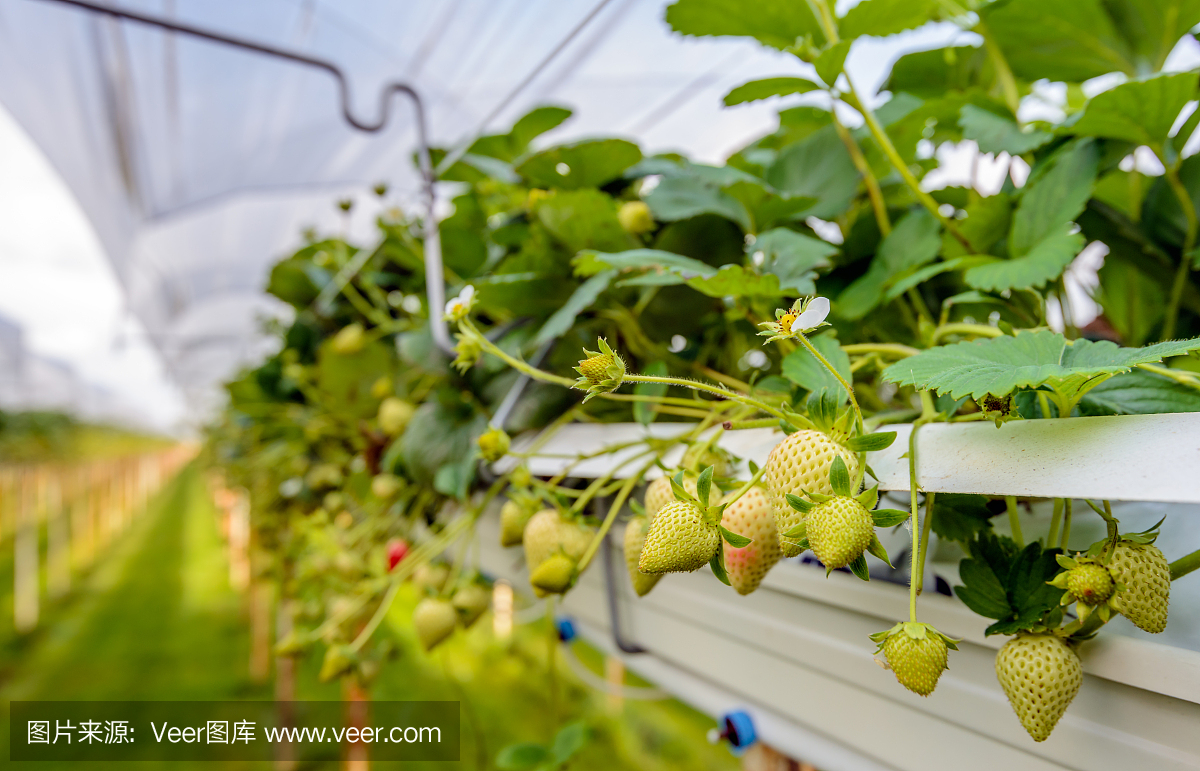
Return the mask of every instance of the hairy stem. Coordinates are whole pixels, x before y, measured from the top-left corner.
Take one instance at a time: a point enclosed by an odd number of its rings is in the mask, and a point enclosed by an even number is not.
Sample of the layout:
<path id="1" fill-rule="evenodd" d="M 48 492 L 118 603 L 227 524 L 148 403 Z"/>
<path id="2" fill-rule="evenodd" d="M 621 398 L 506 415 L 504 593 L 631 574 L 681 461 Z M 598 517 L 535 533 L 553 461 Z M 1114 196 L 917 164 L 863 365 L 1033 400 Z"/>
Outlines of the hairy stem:
<path id="1" fill-rule="evenodd" d="M 925 502 L 925 517 L 921 527 L 919 566 L 916 579 L 917 585 L 916 591 L 919 596 L 923 590 L 923 581 L 927 556 L 929 534 L 933 517 L 933 511 L 936 493 L 928 491 Z"/>
<path id="2" fill-rule="evenodd" d="M 1060 498 L 1055 498 L 1053 502 L 1053 512 L 1049 532 L 1046 539 L 1045 546 L 1052 549 L 1057 543 L 1063 510 L 1064 501 Z"/>
<path id="3" fill-rule="evenodd" d="M 1015 496 L 1005 496 L 1006 508 L 1013 539 L 1019 547 L 1025 547 L 1025 542 L 1023 536 L 1019 519 L 1017 502 Z"/>
<path id="4" fill-rule="evenodd" d="M 919 419 L 913 425 L 909 438 L 909 448 L 908 452 L 910 487 L 910 502 L 912 541 L 912 549 L 910 567 L 910 595 L 909 600 L 910 622 L 917 622 L 917 597 L 920 590 L 918 577 L 920 573 L 920 535 L 917 472 L 917 452 L 916 437 L 921 424 Z"/>
<path id="5" fill-rule="evenodd" d="M 787 422 L 791 422 L 789 418 L 781 411 L 757 399 L 743 395 L 728 389 L 710 385 L 702 382 L 673 377 L 665 377 L 634 375 L 626 375 L 624 381 L 634 382 L 656 383 L 679 386 L 690 389 L 704 391 L 719 395 L 726 399 L 733 400 L 767 413 Z"/>
<path id="6" fill-rule="evenodd" d="M 851 134 L 836 116 L 836 111 L 831 111 L 832 120 L 838 134 L 848 151 L 854 166 L 862 176 L 877 224 L 882 235 L 887 236 L 891 231 L 891 225 L 888 215 L 885 201 L 878 181 L 862 153 L 861 149 Z"/>
<path id="7" fill-rule="evenodd" d="M 1170 564 L 1170 576 L 1172 581 L 1176 580 L 1200 568 L 1200 550 L 1197 550 L 1171 563 Z"/>
<path id="8" fill-rule="evenodd" d="M 582 556 L 577 566 L 577 573 L 581 574 L 593 558 L 632 491 L 658 458 L 655 458 L 640 469 L 623 484 L 612 504 L 605 519 Z"/>
<path id="9" fill-rule="evenodd" d="M 858 344 L 849 344 L 841 346 L 843 351 L 850 355 L 860 355 L 874 353 L 889 355 L 898 358 L 905 358 L 920 353 L 920 349 L 897 343 L 860 343 Z"/>
<path id="10" fill-rule="evenodd" d="M 1064 501 L 1063 526 L 1061 540 L 1059 546 L 1064 552 L 1068 551 L 1070 534 L 1072 521 L 1072 513 L 1073 503 L 1072 499 L 1068 498 Z"/>
<path id="11" fill-rule="evenodd" d="M 835 378 L 847 393 L 856 418 L 856 426 L 861 432 L 863 425 L 863 416 L 856 397 L 852 387 L 833 366 L 811 343 L 803 333 L 796 331 L 795 336 L 810 354 L 814 356 Z"/>

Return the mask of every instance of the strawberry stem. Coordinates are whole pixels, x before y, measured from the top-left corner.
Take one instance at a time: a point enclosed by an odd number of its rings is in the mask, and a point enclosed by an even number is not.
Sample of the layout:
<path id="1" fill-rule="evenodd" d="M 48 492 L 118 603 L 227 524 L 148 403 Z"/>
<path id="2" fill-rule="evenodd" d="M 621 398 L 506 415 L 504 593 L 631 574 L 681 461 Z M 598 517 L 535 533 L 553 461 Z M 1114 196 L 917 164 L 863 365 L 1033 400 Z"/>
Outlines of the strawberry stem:
<path id="1" fill-rule="evenodd" d="M 1174 581 L 1200 568 L 1200 550 L 1197 550 L 1171 563 L 1170 564 L 1170 579 Z"/>
<path id="2" fill-rule="evenodd" d="M 1005 496 L 1005 500 L 1008 519 L 1012 533 L 1013 539 L 1019 548 L 1023 548 L 1025 543 L 1019 519 L 1019 515 L 1016 498 L 1015 496 Z"/>
<path id="3" fill-rule="evenodd" d="M 595 555 L 628 497 L 647 471 L 659 460 L 656 456 L 633 475 L 626 480 L 613 502 L 605 519 L 596 533 L 578 562 L 576 571 L 577 575 L 581 575 Z"/>

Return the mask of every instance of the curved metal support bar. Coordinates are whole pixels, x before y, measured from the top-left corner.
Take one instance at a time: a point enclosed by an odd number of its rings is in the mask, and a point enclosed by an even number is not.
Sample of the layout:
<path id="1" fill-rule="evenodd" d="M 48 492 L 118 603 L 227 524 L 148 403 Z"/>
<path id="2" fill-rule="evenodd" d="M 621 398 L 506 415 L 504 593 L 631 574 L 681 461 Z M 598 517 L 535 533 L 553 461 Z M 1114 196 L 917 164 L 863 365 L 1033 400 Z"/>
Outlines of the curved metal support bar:
<path id="1" fill-rule="evenodd" d="M 402 94 L 410 98 L 413 104 L 418 144 L 418 165 L 423 180 L 426 208 L 424 227 L 424 258 L 431 333 L 437 348 L 451 355 L 454 347 L 443 314 L 446 299 L 439 231 L 435 212 L 436 196 L 435 185 L 436 179 L 430 151 L 427 118 L 422 100 L 414 88 L 407 84 L 393 81 L 385 84 L 380 92 L 378 119 L 364 121 L 355 116 L 351 106 L 349 79 L 337 64 L 328 60 L 157 16 L 86 0 L 42 0 L 71 6 L 97 13 L 141 23 L 320 69 L 331 75 L 337 82 L 341 112 L 347 123 L 357 130 L 372 133 L 382 130 L 389 122 L 392 94 Z M 352 277 L 352 273 L 335 289 L 336 294 Z"/>
<path id="2" fill-rule="evenodd" d="M 614 644 L 621 651 L 628 654 L 635 654 L 648 653 L 646 649 L 635 643 L 627 641 L 622 632 L 617 600 L 618 589 L 612 563 L 611 531 L 606 534 L 601 546 L 603 551 L 602 558 L 605 575 L 605 583 L 610 622 L 610 628 Z M 601 498 L 597 498 L 593 504 L 599 514 L 603 517 L 605 506 Z"/>

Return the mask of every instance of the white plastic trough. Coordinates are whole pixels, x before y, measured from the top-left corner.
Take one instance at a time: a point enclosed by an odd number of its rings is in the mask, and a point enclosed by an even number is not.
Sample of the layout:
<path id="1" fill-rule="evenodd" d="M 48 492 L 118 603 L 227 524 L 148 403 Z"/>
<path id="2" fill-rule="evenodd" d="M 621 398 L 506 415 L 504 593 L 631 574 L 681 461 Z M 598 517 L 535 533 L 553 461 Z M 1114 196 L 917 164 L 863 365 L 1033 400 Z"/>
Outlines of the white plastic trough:
<path id="1" fill-rule="evenodd" d="M 824 771 L 1075 769 L 1082 771 L 1109 768 L 1163 771 L 1200 768 L 1200 653 L 1108 633 L 1080 647 L 1086 677 L 1081 691 L 1049 740 L 1035 744 L 1019 725 L 995 678 L 993 656 L 1005 638 L 983 636 L 987 623 L 953 598 L 927 593 L 920 599 L 920 617 L 962 641 L 934 695 L 924 699 L 906 691 L 874 663 L 869 635 L 907 617 L 907 589 L 899 585 L 859 579 L 788 562 L 776 566 L 756 593 L 742 598 L 705 571 L 667 577 L 644 599 L 632 593 L 618 546 L 613 556 L 623 633 L 649 652 L 636 655 L 621 654 L 612 641 L 602 564 L 593 564 L 564 602 L 563 611 L 577 618 L 589 640 L 650 680 L 713 717 L 734 709 L 748 710 L 763 741 Z M 925 426 L 918 436 L 919 484 L 928 491 L 1200 503 L 1200 417 L 1199 413 L 1011 422 L 998 429 L 990 423 Z M 689 428 L 682 424 L 579 424 L 562 428 L 528 463 L 535 475 L 557 474 L 581 454 L 647 435 L 664 437 Z M 519 549 L 500 549 L 494 517 L 481 523 L 483 568 L 521 588 L 528 587 Z M 884 490 L 908 489 L 907 438 L 911 426 L 900 426 L 894 447 L 869 457 Z M 727 432 L 720 445 L 761 464 L 782 434 L 766 429 Z M 570 475 L 592 479 L 605 473 L 621 455 L 583 461 Z M 513 444 L 528 448 L 529 436 Z"/>

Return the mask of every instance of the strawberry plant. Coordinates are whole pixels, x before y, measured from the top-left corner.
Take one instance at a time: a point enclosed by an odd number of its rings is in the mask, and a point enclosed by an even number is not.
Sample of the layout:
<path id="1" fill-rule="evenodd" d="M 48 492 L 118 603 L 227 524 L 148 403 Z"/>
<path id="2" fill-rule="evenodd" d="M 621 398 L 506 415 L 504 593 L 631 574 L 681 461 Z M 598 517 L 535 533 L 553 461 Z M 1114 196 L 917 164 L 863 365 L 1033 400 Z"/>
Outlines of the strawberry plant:
<path id="1" fill-rule="evenodd" d="M 1122 533 L 1107 501 L 1084 501 L 1105 523 L 1107 537 L 1084 550 L 1069 540 L 1077 500 L 1055 500 L 1049 531 L 1025 541 L 1015 497 L 921 493 L 915 437 L 929 423 L 1073 419 L 1080 416 L 1200 411 L 1199 158 L 1183 153 L 1200 120 L 1196 73 L 1162 72 L 1168 53 L 1200 18 L 1192 6 L 1111 0 L 1080 14 L 1032 0 L 924 3 L 864 0 L 839 17 L 827 0 L 747 8 L 731 0 L 677 0 L 665 17 L 681 35 L 747 37 L 799 59 L 800 75 L 755 80 L 728 93 L 726 105 L 814 94 L 779 112 L 779 126 L 714 167 L 673 154 L 648 156 L 626 139 L 595 139 L 548 147 L 530 143 L 571 116 L 564 108 L 536 108 L 505 133 L 481 137 L 440 177 L 457 191 L 439 231 L 451 302 L 434 309 L 425 302 L 422 223 L 400 211 L 381 217 L 375 247 L 316 237 L 273 269 L 267 291 L 294 307 L 294 320 L 276 329 L 281 351 L 229 384 L 230 405 L 211 435 L 212 456 L 253 495 L 259 573 L 278 583 L 294 621 L 288 652 L 324 645 L 329 676 L 368 680 L 395 651 L 378 629 L 401 583 L 413 577 L 424 595 L 412 624 L 429 650 L 485 613 L 487 590 L 466 544 L 494 501 L 504 546 L 521 545 L 535 595 L 570 593 L 626 509 L 625 560 L 638 596 L 652 592 L 665 574 L 705 567 L 742 594 L 754 592 L 778 560 L 811 551 L 826 568 L 871 578 L 867 555 L 889 562 L 876 529 L 910 522 L 909 618 L 871 637 L 901 686 L 927 697 L 954 659 L 955 641 L 917 617 L 929 532 L 963 548 L 957 597 L 1008 640 L 997 659 L 997 676 L 1021 722 L 1037 742 L 1047 738 L 1083 680 L 1076 648 L 1118 613 L 1149 633 L 1165 629 L 1171 582 L 1200 567 L 1196 551 L 1170 562 L 1149 533 Z M 682 424 L 672 438 L 612 444 L 606 473 L 589 482 L 533 475 L 525 461 L 559 428 L 571 422 Z M 865 94 L 844 65 L 857 40 L 911 30 L 930 21 L 955 23 L 981 43 L 906 54 L 894 63 L 880 94 Z M 935 146 L 965 142 L 1009 159 L 1011 173 L 990 193 L 975 184 L 935 187 Z M 880 508 L 869 459 L 897 437 L 887 424 L 910 422 L 908 511 Z M 1094 297 L 1101 315 L 1087 323 L 1073 314 L 1064 273 L 1092 242 L 1107 248 Z M 779 440 L 762 467 L 729 456 L 717 444 L 729 431 L 778 428 Z M 1054 120 L 1026 118 L 1042 80 L 1068 84 Z M 1115 72 L 1116 85 L 1086 100 L 1080 84 Z M 432 329 L 444 323 L 455 333 L 454 353 L 439 352 Z M 1148 150 L 1163 170 L 1152 175 L 1134 160 Z M 1053 673 L 1031 685 L 1031 667 Z M 543 747 L 526 764 L 550 762 Z M 1010 536 L 993 528 L 1006 515 Z"/>

